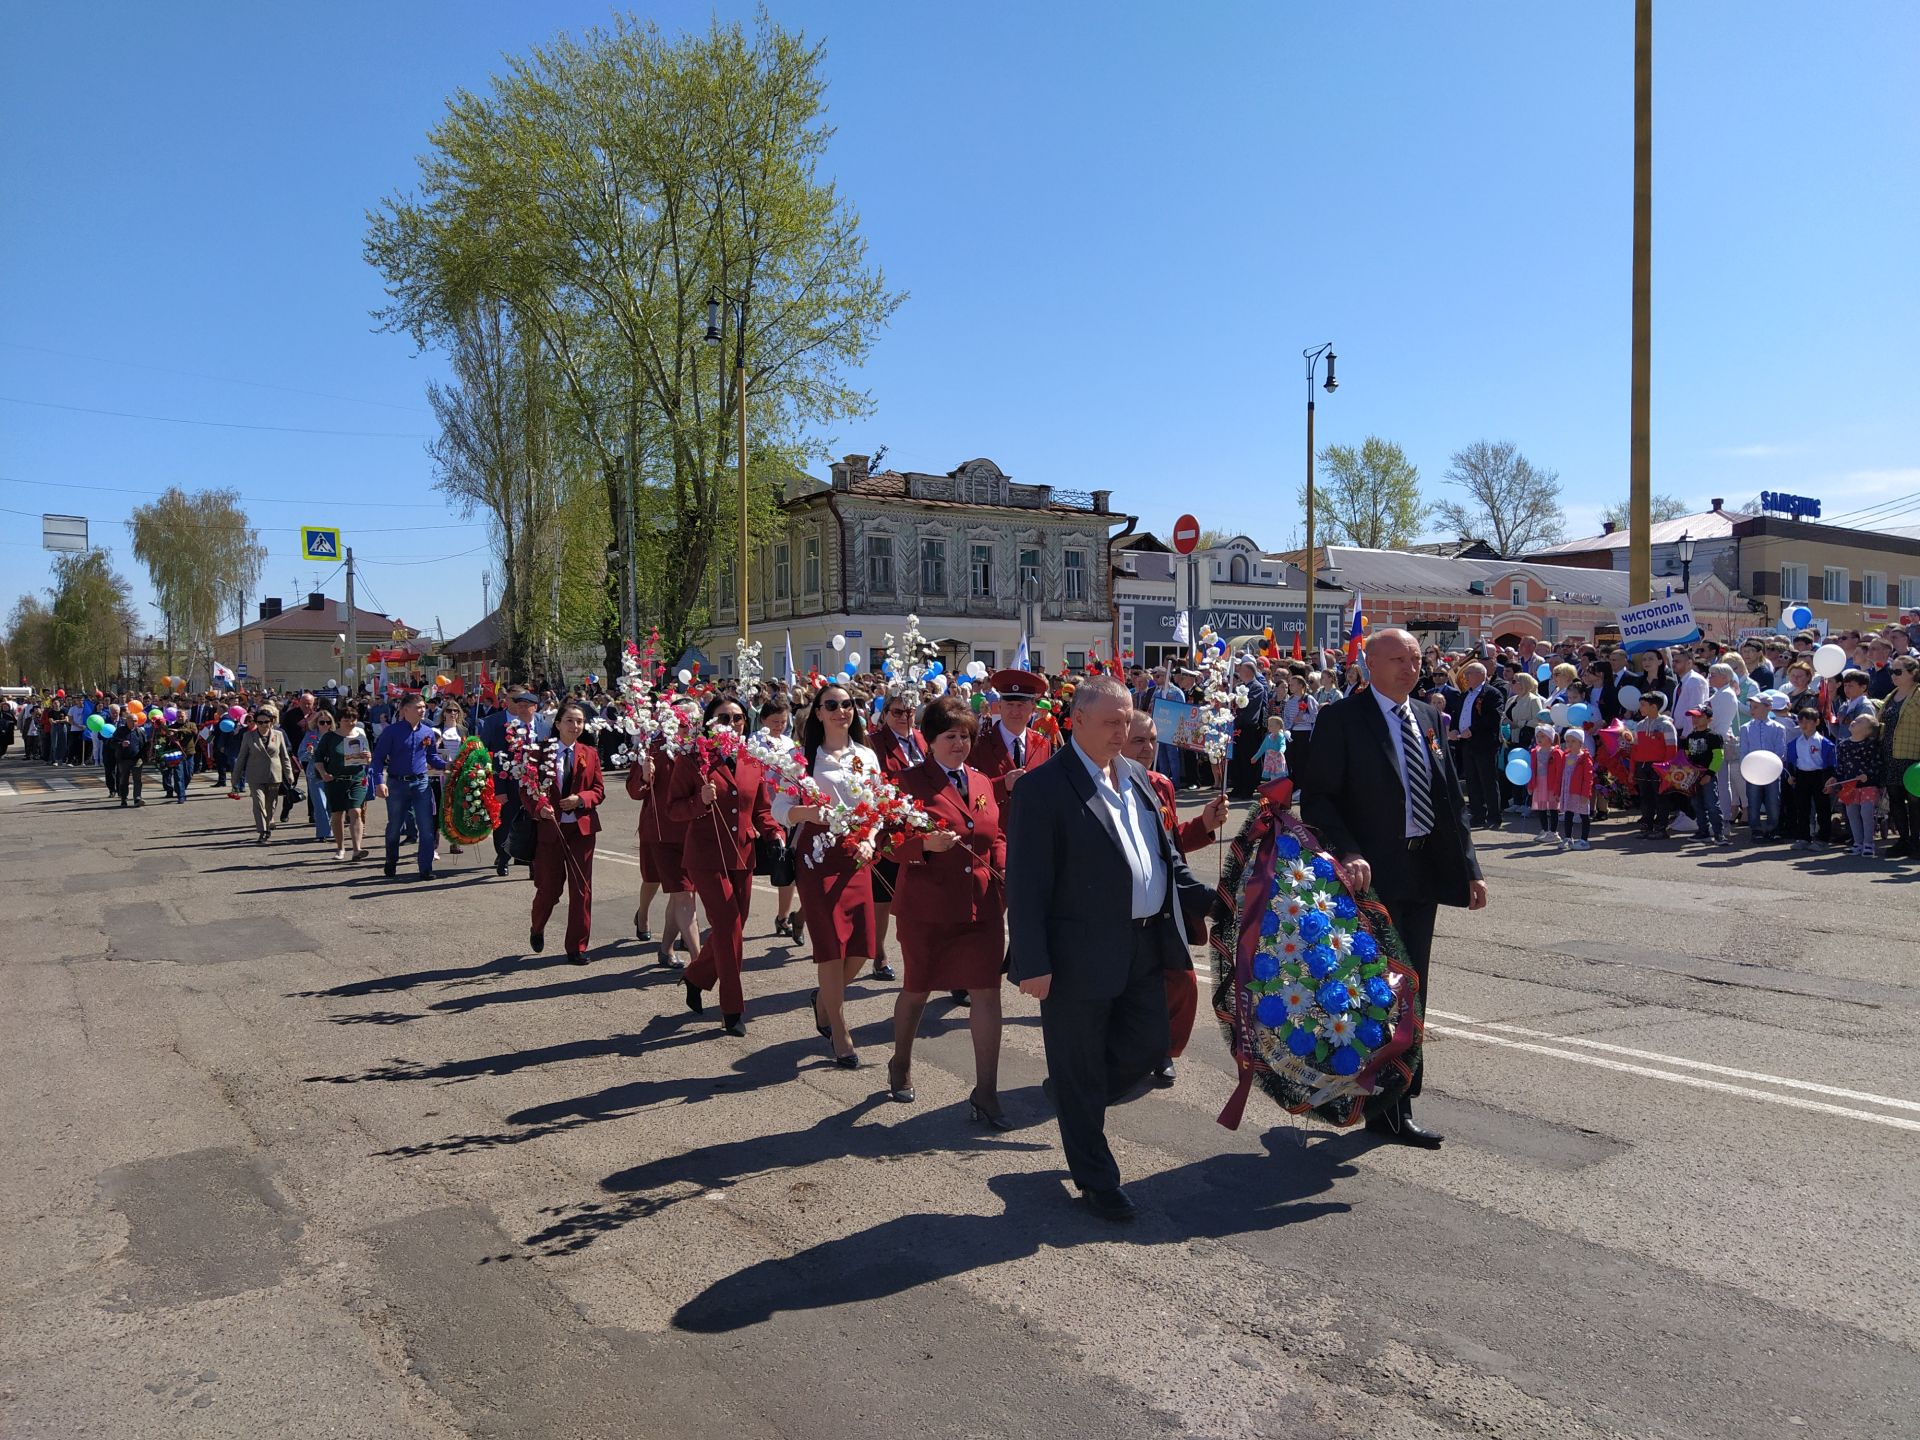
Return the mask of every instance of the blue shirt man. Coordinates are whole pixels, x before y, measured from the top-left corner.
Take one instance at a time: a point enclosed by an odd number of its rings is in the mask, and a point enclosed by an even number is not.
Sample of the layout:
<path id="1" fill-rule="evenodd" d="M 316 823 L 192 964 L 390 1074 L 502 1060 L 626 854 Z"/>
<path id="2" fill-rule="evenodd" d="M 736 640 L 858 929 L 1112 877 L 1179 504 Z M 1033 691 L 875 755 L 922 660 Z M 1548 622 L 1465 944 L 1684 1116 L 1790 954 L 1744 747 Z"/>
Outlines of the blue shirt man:
<path id="1" fill-rule="evenodd" d="M 440 753 L 438 732 L 424 723 L 424 699 L 412 694 L 400 702 L 398 718 L 382 730 L 375 745 L 369 771 L 369 782 L 375 794 L 389 801 L 385 841 L 385 874 L 391 878 L 396 874 L 402 832 L 410 819 L 418 836 L 418 871 L 420 879 L 432 879 L 436 842 L 434 804 L 427 782 L 428 769 L 446 770 L 446 762 Z"/>

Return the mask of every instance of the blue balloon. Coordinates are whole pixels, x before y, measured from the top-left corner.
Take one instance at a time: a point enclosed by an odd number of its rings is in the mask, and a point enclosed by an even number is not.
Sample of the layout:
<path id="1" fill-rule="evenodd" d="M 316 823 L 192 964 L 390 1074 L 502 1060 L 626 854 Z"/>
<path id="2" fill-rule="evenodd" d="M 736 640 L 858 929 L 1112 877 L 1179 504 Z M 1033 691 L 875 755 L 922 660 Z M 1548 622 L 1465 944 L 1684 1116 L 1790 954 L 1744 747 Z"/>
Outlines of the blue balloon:
<path id="1" fill-rule="evenodd" d="M 1509 752 L 1507 763 L 1509 766 L 1516 760 L 1528 759 L 1528 753 L 1525 749 L 1516 747 Z"/>
<path id="2" fill-rule="evenodd" d="M 1544 682 L 1550 680 L 1552 673 L 1552 667 L 1543 661 L 1538 667 L 1535 673 L 1537 680 Z"/>
<path id="3" fill-rule="evenodd" d="M 894 676 L 894 667 L 891 660 L 883 661 L 882 669 L 882 673 L 888 677 Z"/>
<path id="4" fill-rule="evenodd" d="M 218 723 L 218 728 L 221 733 L 230 733 L 235 729 L 235 725 L 233 721 L 230 717 L 222 717 Z"/>
<path id="5" fill-rule="evenodd" d="M 944 672 L 944 662 L 940 661 L 935 661 L 926 669 L 926 677 L 931 678 Z"/>
<path id="6" fill-rule="evenodd" d="M 1505 774 L 1508 781 L 1516 786 L 1528 785 L 1532 777 L 1531 765 L 1525 754 L 1518 754 L 1506 765 Z"/>
<path id="7" fill-rule="evenodd" d="M 848 677 L 853 677 L 858 673 L 855 664 L 850 661 L 844 665 L 842 673 Z"/>
<path id="8" fill-rule="evenodd" d="M 1567 713 L 1567 723 L 1572 726 L 1582 726 L 1589 720 L 1591 713 L 1589 706 L 1583 703 L 1575 703 L 1568 706 Z"/>
<path id="9" fill-rule="evenodd" d="M 1811 625 L 1814 616 L 1808 606 L 1799 605 L 1790 610 L 1786 617 L 1789 625 L 1795 629 L 1801 629 Z"/>

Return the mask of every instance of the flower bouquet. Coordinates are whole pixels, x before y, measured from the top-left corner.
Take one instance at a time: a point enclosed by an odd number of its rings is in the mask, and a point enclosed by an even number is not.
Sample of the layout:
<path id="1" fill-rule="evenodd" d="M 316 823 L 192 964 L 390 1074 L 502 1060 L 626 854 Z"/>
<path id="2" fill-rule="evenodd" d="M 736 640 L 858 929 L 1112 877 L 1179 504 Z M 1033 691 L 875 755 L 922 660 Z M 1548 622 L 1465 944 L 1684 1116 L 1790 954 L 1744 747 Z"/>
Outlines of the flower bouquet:
<path id="1" fill-rule="evenodd" d="M 1399 1099 L 1413 1079 L 1421 1042 L 1423 1002 L 1417 980 L 1382 903 L 1371 892 L 1355 893 L 1341 864 L 1324 852 L 1314 832 L 1280 806 L 1267 802 L 1257 807 L 1230 849 L 1215 908 L 1211 944 L 1217 953 L 1214 1007 L 1239 1070 L 1239 1085 L 1218 1119 L 1236 1129 L 1254 1083 L 1291 1114 L 1310 1113 L 1336 1126 L 1350 1126 Z"/>
<path id="2" fill-rule="evenodd" d="M 835 799 L 822 790 L 807 772 L 805 756 L 797 747 L 783 749 L 758 734 L 744 742 L 745 752 L 760 762 L 780 792 L 805 805 L 822 808 L 821 833 L 815 836 L 806 863 L 817 867 L 831 848 L 845 849 L 862 865 L 870 862 L 892 835 L 911 829 L 929 830 L 933 823 L 922 808 L 883 777 L 856 759 L 849 763 L 849 800 Z"/>

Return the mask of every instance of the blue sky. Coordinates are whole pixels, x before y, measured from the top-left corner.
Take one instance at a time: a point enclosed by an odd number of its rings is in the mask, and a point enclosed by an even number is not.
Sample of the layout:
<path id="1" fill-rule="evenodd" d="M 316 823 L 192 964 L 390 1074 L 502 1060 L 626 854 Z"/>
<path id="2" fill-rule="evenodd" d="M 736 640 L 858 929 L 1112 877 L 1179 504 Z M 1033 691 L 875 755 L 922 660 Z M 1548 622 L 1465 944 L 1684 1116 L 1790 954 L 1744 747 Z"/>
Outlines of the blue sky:
<path id="1" fill-rule="evenodd" d="M 874 255 L 909 298 L 863 372 L 878 412 L 828 438 L 837 452 L 889 447 L 889 462 L 934 471 L 986 454 L 1019 479 L 1116 491 L 1116 502 L 1163 532 L 1181 509 L 1275 547 L 1292 538 L 1304 455 L 1302 347 L 1334 340 L 1343 384 L 1318 410 L 1321 441 L 1398 440 L 1438 496 L 1450 451 L 1475 438 L 1507 438 L 1564 478 L 1573 535 L 1627 489 L 1632 36 L 1630 4 L 1128 4 L 774 4 L 775 18 L 825 40 L 835 138 L 828 167 L 861 210 Z M 82 512 L 147 600 L 121 525 L 130 507 L 166 485 L 230 485 L 249 497 L 271 548 L 263 594 L 296 595 L 312 583 L 293 526 L 337 522 L 357 548 L 371 600 L 415 624 L 460 630 L 480 615 L 485 531 L 450 514 L 432 489 L 423 388 L 440 366 L 368 321 L 381 290 L 359 255 L 366 207 L 412 182 L 413 159 L 452 88 L 484 86 L 502 54 L 605 19 L 601 5 L 422 3 L 8 5 L 0 29 L 0 605 L 47 583 L 35 516 Z M 1920 52 L 1920 7 L 1891 1 L 1830 6 L 1662 1 L 1656 18 L 1653 467 L 1656 487 L 1699 506 L 1772 488 L 1822 496 L 1829 515 L 1920 491 L 1920 406 L 1915 405 L 1920 144 L 1910 58 Z M 750 7 L 662 4 L 642 12 L 675 30 Z M 282 429 L 222 428 L 47 408 L 52 405 Z"/>

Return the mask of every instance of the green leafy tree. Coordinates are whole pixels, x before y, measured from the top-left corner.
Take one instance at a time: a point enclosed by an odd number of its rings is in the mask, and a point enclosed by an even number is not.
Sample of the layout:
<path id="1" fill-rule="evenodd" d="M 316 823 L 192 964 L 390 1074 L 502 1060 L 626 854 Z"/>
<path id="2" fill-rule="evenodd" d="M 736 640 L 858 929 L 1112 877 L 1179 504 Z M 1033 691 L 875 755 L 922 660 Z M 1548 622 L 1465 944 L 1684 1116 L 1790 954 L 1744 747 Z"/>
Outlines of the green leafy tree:
<path id="1" fill-rule="evenodd" d="M 1485 541 L 1504 557 L 1518 555 L 1560 542 L 1565 536 L 1559 473 L 1533 465 L 1512 443 L 1479 440 L 1453 453 L 1445 478 L 1448 484 L 1465 491 L 1466 501 L 1442 500 L 1434 506 L 1435 515 L 1451 532 L 1461 537 Z"/>
<path id="2" fill-rule="evenodd" d="M 1683 501 L 1666 494 L 1657 494 L 1651 497 L 1651 517 L 1653 524 L 1679 518 L 1689 513 L 1688 505 Z M 1602 523 L 1610 522 L 1618 529 L 1624 529 L 1631 523 L 1631 499 L 1625 499 L 1606 508 L 1601 514 Z"/>
<path id="3" fill-rule="evenodd" d="M 46 618 L 44 648 L 45 679 L 69 688 L 86 688 L 112 682 L 130 645 L 135 622 L 127 583 L 112 567 L 106 550 L 56 554 Z"/>
<path id="4" fill-rule="evenodd" d="M 486 94 L 456 93 L 421 160 L 417 192 L 387 199 L 370 216 L 365 255 L 383 276 L 391 302 L 378 319 L 422 344 L 443 343 L 478 301 L 502 302 L 541 347 L 557 381 L 556 424 L 600 478 L 607 543 L 625 540 L 629 489 L 637 495 L 634 536 L 652 535 L 642 587 L 671 651 L 692 640 L 710 595 L 709 568 L 737 547 L 735 356 L 743 356 L 749 415 L 749 522 L 764 529 L 779 480 L 815 451 L 805 434 L 870 409 L 869 398 L 848 380 L 901 299 L 869 262 L 856 211 L 817 170 L 828 141 L 820 49 L 762 16 L 752 32 L 715 22 L 706 33 L 670 41 L 656 27 L 616 17 L 612 28 L 558 39 L 510 62 Z M 608 673 L 618 673 L 620 576 L 607 566 L 598 618 Z M 708 345 L 708 299 L 723 296 L 723 345 Z"/>
<path id="5" fill-rule="evenodd" d="M 1419 494 L 1419 472 L 1397 444 L 1370 435 L 1360 448 L 1331 444 L 1320 453 L 1314 498 L 1316 543 L 1395 550 L 1411 543 L 1418 534 L 1427 509 Z M 1297 499 L 1304 514 L 1307 503 L 1304 484 Z"/>
<path id="6" fill-rule="evenodd" d="M 5 645 L 7 656 L 5 673 L 18 679 L 22 683 L 43 683 L 51 673 L 50 654 L 50 633 L 51 615 L 45 602 L 38 595 L 26 594 L 17 600 L 8 620 Z"/>
<path id="7" fill-rule="evenodd" d="M 146 568 L 166 624 L 168 673 L 174 673 L 176 653 L 187 655 L 186 673 L 203 659 L 210 663 L 221 616 L 237 606 L 242 612 L 263 571 L 266 551 L 242 506 L 241 496 L 232 489 L 215 489 L 189 494 L 175 485 L 152 502 L 135 508 L 127 522 L 135 558 Z"/>

